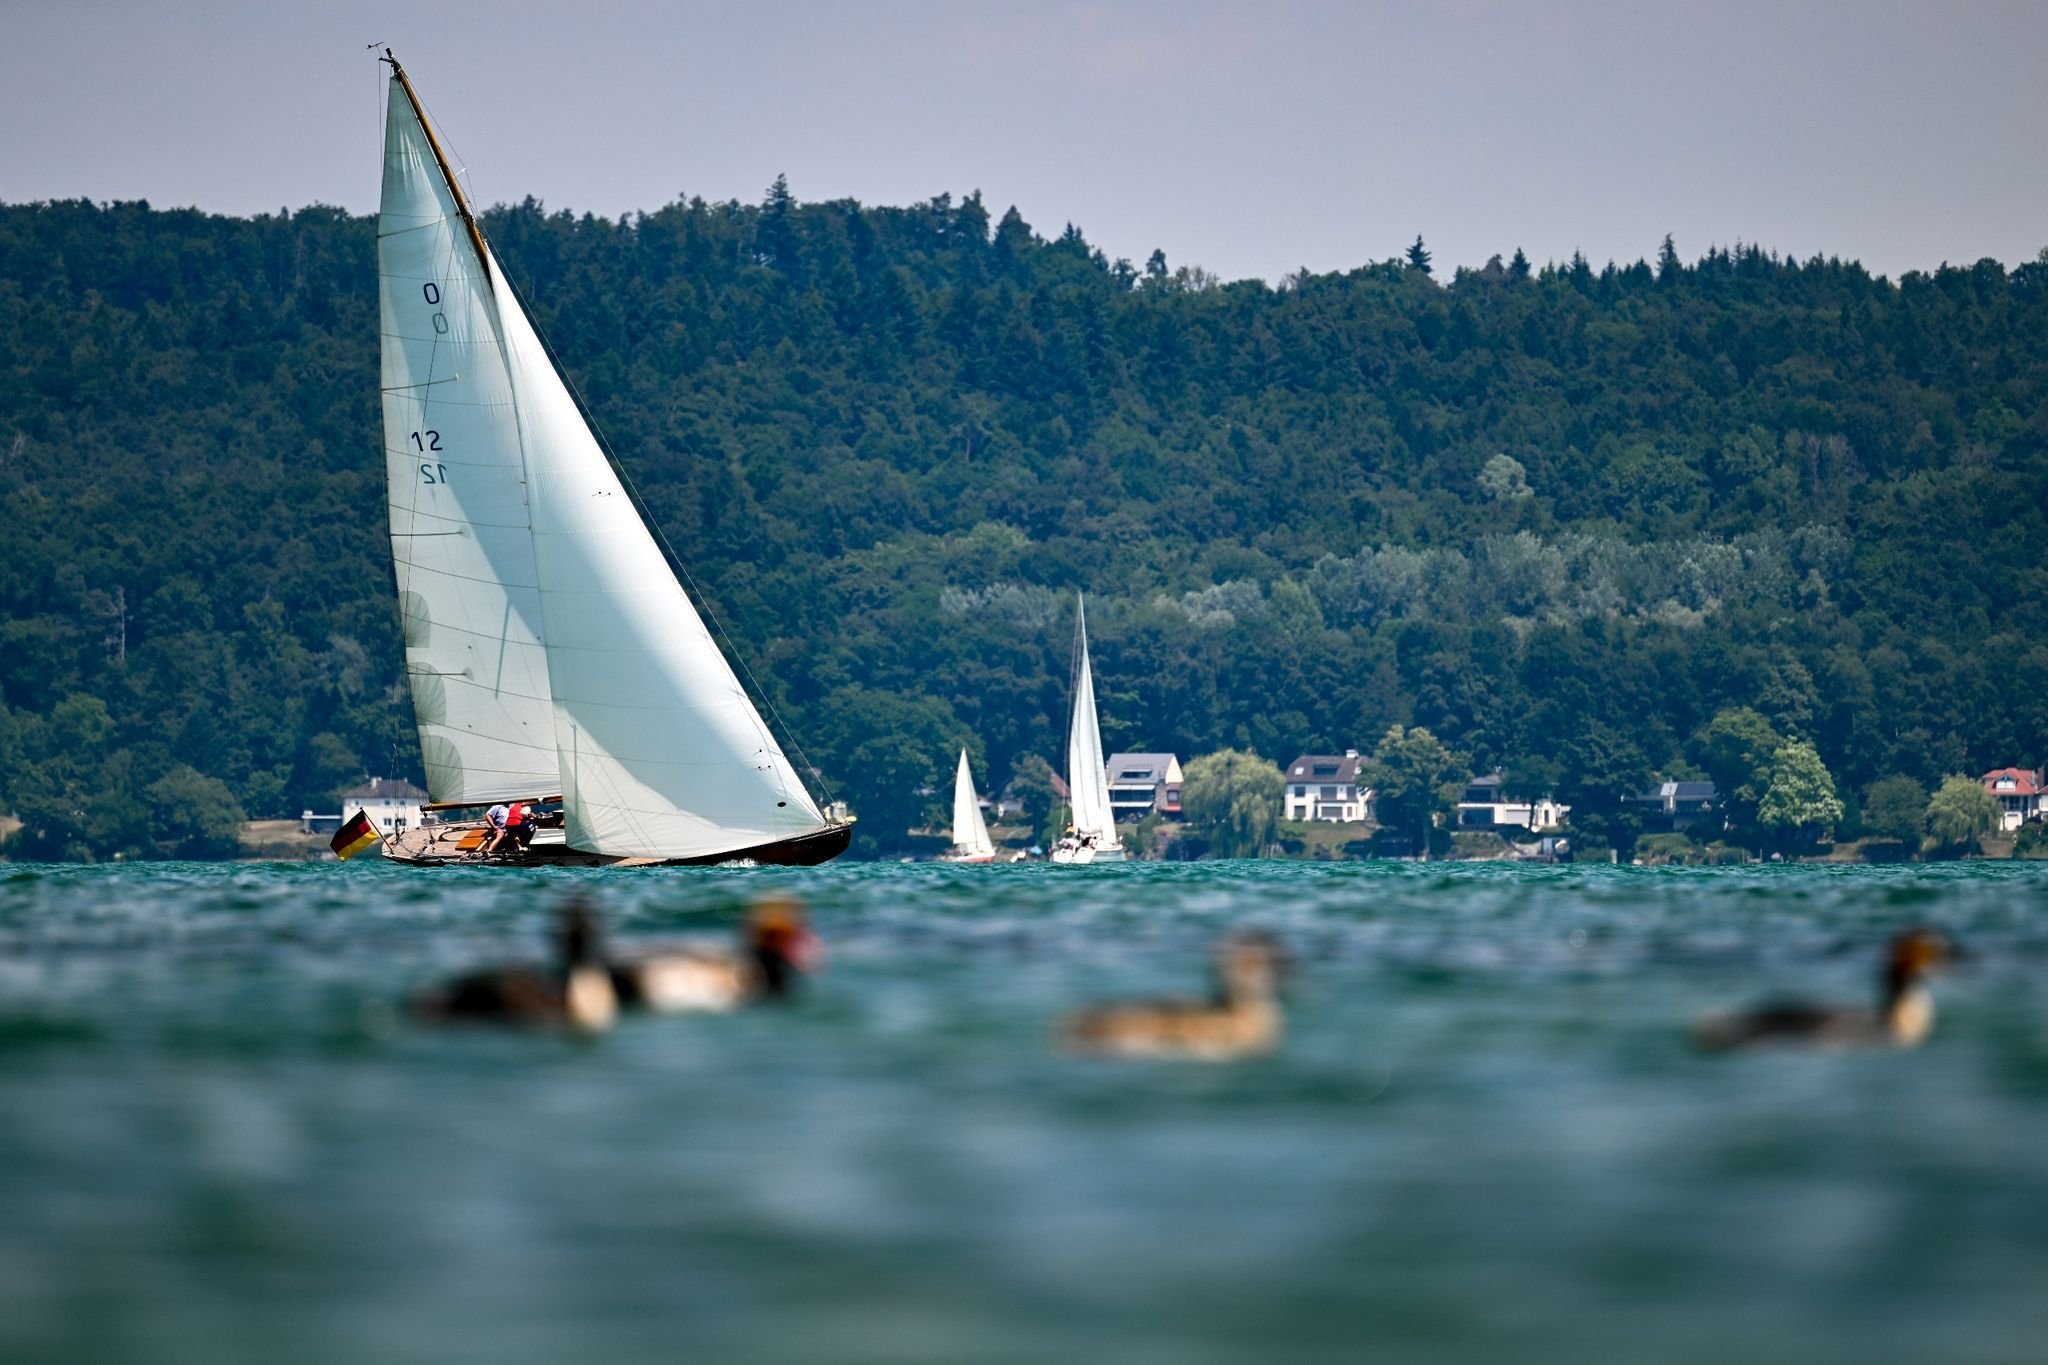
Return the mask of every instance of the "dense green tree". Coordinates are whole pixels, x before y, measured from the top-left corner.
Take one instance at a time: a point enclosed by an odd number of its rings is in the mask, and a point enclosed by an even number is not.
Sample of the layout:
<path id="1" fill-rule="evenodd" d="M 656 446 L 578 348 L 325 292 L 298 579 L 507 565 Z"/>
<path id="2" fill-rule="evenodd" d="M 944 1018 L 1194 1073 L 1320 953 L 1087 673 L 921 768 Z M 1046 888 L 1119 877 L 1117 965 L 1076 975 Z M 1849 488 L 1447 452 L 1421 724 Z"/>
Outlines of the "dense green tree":
<path id="1" fill-rule="evenodd" d="M 1874 837 L 1899 841 L 1911 852 L 1917 852 L 1921 838 L 1925 832 L 1929 794 L 1925 785 L 1910 777 L 1895 774 L 1878 780 L 1865 789 L 1860 818 L 1866 832 Z"/>
<path id="2" fill-rule="evenodd" d="M 1381 824 L 1414 838 L 1418 849 L 1426 855 L 1430 832 L 1437 816 L 1453 809 L 1468 773 L 1466 759 L 1445 746 L 1428 728 L 1395 724 L 1382 735 L 1362 773 L 1362 779 L 1372 787 L 1375 816 Z"/>
<path id="3" fill-rule="evenodd" d="M 1836 793 L 1833 780 L 1813 745 L 1795 740 L 1780 747 L 1773 756 L 1766 773 L 1764 794 L 1758 806 L 1758 822 L 1784 842 L 1810 842 L 1816 837 L 1823 837 L 1843 816 L 1843 805 Z"/>
<path id="4" fill-rule="evenodd" d="M 1422 236 L 1419 235 L 1407 250 L 1405 259 L 1411 268 L 1426 276 L 1432 274 L 1431 253 L 1426 250 Z"/>
<path id="5" fill-rule="evenodd" d="M 1683 267 L 1676 250 L 1673 236 L 1667 232 L 1659 248 L 1656 271 L 1659 284 L 1671 284 L 1676 282 L 1682 277 Z"/>
<path id="6" fill-rule="evenodd" d="M 1185 767 L 1181 801 L 1185 819 L 1208 835 L 1211 849 L 1224 857 L 1255 857 L 1263 855 L 1275 838 L 1282 801 L 1285 777 L 1278 766 L 1251 752 L 1227 749 L 1193 758 Z"/>
<path id="7" fill-rule="evenodd" d="M 1633 797 L 1642 791 L 1650 777 L 1650 764 L 1641 746 L 1620 730 L 1599 721 L 1588 721 L 1559 750 L 1559 763 L 1565 776 L 1556 793 L 1570 808 L 1569 823 L 1575 833 L 1627 855 L 1642 829 L 1642 815 Z"/>
<path id="8" fill-rule="evenodd" d="M 1719 711 L 1695 738 L 1694 749 L 1698 762 L 1716 785 L 1729 825 L 1741 828 L 1758 824 L 1758 809 L 1768 789 L 1771 765 L 1786 740 L 1769 721 L 1750 706 L 1733 706 Z"/>
<path id="9" fill-rule="evenodd" d="M 795 221 L 797 204 L 788 187 L 786 176 L 779 173 L 763 201 L 756 234 L 756 251 L 762 263 L 774 267 L 785 275 L 796 278 L 801 266 L 798 230 Z"/>
<path id="10" fill-rule="evenodd" d="M 1511 501 L 1532 496 L 1527 481 L 1525 467 L 1518 461 L 1504 453 L 1498 453 L 1488 459 L 1480 472 L 1478 485 L 1489 497 L 1497 501 Z"/>
<path id="11" fill-rule="evenodd" d="M 157 852 L 166 857 L 186 859 L 214 859 L 234 857 L 239 850 L 239 834 L 246 816 L 226 784 L 182 765 L 151 784 L 147 790 L 151 821 L 151 837 Z"/>

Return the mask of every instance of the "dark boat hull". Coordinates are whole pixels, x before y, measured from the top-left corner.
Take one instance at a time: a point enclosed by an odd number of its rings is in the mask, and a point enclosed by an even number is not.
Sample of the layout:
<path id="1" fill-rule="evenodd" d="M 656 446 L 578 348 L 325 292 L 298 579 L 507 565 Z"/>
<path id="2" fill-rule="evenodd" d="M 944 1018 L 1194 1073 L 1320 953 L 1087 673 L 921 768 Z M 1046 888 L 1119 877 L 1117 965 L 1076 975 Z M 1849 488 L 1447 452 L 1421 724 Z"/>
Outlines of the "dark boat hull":
<path id="1" fill-rule="evenodd" d="M 844 852 L 850 844 L 851 825 L 838 823 L 799 837 L 697 857 L 670 859 L 630 857 L 596 854 L 559 845 L 543 845 L 522 849 L 484 861 L 460 851 L 463 834 L 482 828 L 480 821 L 457 824 L 427 826 L 393 836 L 386 840 L 382 854 L 391 860 L 417 866 L 474 865 L 496 867 L 655 867 L 706 866 L 741 861 L 772 865 L 811 866 L 822 864 Z"/>
<path id="2" fill-rule="evenodd" d="M 795 866 L 814 866 L 830 861 L 846 851 L 850 844 L 851 825 L 839 824 L 809 834 L 737 851 L 689 859 L 668 860 L 660 865 L 673 866 L 711 865 L 745 859 L 765 864 Z"/>

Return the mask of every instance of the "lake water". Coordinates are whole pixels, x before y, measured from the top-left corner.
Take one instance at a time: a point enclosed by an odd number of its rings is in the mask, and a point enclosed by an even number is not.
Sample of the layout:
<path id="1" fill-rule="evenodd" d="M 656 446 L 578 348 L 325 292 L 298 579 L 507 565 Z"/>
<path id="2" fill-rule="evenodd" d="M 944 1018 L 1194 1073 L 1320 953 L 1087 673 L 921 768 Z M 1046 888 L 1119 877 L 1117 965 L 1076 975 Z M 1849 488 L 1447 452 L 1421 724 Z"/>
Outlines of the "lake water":
<path id="1" fill-rule="evenodd" d="M 2039 864 L 1697 870 L 1233 863 L 1090 868 L 893 866 L 570 873 L 399 869 L 369 857 L 344 865 L 0 867 L 0 1358 L 9 1361 L 1278 1361 L 1283 1360 L 2038 1361 L 2048 1354 L 2048 877 Z M 789 888 L 805 899 L 831 957 L 795 1006 L 725 1017 L 633 1019 L 600 1040 L 422 1029 L 392 1018 L 407 989 L 477 963 L 539 956 L 547 913 L 572 884 L 595 893 L 618 939 L 729 930 L 749 896 Z M 1237 1065 L 1113 1064 L 1064 1056 L 1050 1041 L 1059 1011 L 1093 999 L 1201 989 L 1213 938 L 1246 924 L 1273 929 L 1297 958 L 1287 1042 L 1274 1057 Z M 1903 1053 L 1694 1055 L 1684 1029 L 1696 1012 L 1786 988 L 1862 1001 L 1885 936 L 1913 922 L 1950 930 L 1973 956 L 1935 984 L 1942 1015 L 1926 1047 Z"/>

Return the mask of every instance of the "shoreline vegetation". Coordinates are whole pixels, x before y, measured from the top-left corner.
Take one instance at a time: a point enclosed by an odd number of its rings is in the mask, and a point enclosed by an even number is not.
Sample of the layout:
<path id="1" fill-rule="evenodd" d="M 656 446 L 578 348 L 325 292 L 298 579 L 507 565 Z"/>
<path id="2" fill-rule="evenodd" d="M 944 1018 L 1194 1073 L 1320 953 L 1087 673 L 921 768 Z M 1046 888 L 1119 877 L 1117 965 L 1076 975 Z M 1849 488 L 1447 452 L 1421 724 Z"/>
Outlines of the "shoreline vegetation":
<path id="1" fill-rule="evenodd" d="M 1277 282 L 1223 282 L 1194 266 L 1106 259 L 1075 226 L 1046 234 L 968 194 L 901 207 L 801 202 L 780 179 L 757 205 L 689 199 L 615 221 L 522 203 L 490 209 L 482 225 L 623 465 L 825 786 L 859 813 L 857 856 L 902 856 L 965 744 L 985 790 L 1001 791 L 1062 752 L 1074 588 L 1086 589 L 1106 747 L 1274 759 L 1419 731 L 1465 766 L 1571 804 L 1582 850 L 1640 854 L 1624 798 L 1653 780 L 1712 779 L 1729 796 L 1737 846 L 1790 858 L 1886 840 L 1948 857 L 1980 840 L 1982 812 L 1945 798 L 1955 777 L 2048 758 L 2048 668 L 2048 579 L 2035 522 L 2048 500 L 2048 257 L 2009 270 L 1992 260 L 1884 279 L 1831 256 L 1796 260 L 1741 242 L 1628 263 L 1530 262 L 1509 247 L 1483 266 L 1439 274 L 1421 240 L 1405 257 Z M 0 857 L 239 857 L 245 822 L 286 823 L 367 772 L 419 777 L 381 500 L 372 219 L 322 207 L 245 219 L 78 201 L 0 207 L 0 810 L 20 818 Z M 1324 842 L 1227 803 L 1208 825 L 1217 851 Z M 1414 838 L 1432 804 L 1426 752 L 1406 754 L 1414 779 L 1390 820 Z"/>

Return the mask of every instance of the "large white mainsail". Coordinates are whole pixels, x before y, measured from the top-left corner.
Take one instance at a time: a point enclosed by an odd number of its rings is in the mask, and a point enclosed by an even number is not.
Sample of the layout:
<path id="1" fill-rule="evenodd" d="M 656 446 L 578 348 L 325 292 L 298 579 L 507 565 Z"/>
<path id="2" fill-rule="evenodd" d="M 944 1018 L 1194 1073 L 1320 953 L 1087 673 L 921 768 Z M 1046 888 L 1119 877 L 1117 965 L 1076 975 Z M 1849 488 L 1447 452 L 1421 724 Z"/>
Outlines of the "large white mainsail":
<path id="1" fill-rule="evenodd" d="M 495 294 L 426 132 L 398 79 L 390 87 L 378 236 L 383 421 L 390 527 L 411 688 L 431 801 L 452 802 L 553 794 L 560 781 L 539 595 L 516 410 L 499 340 Z"/>
<path id="2" fill-rule="evenodd" d="M 956 854 L 963 857 L 981 859 L 994 857 L 994 846 L 979 806 L 971 772 L 967 750 L 963 746 L 957 771 L 953 801 L 952 836 Z"/>
<path id="3" fill-rule="evenodd" d="M 600 859 L 701 860 L 742 853 L 776 861 L 818 862 L 845 848 L 846 826 L 826 821 L 717 647 L 589 428 L 477 228 L 403 72 L 386 51 L 392 72 L 380 238 L 386 438 L 393 529 L 416 706 L 435 801 L 563 794 L 565 847 Z"/>
<path id="4" fill-rule="evenodd" d="M 1104 755 L 1102 751 L 1085 622 L 1085 604 L 1077 594 L 1077 647 L 1073 709 L 1068 746 L 1068 779 L 1074 834 L 1086 845 L 1092 837 L 1096 861 L 1121 855 L 1109 796 Z"/>

